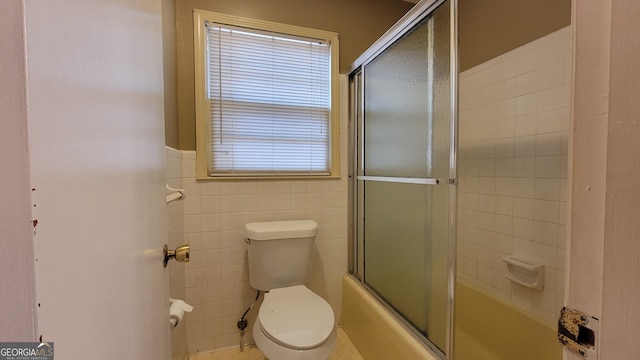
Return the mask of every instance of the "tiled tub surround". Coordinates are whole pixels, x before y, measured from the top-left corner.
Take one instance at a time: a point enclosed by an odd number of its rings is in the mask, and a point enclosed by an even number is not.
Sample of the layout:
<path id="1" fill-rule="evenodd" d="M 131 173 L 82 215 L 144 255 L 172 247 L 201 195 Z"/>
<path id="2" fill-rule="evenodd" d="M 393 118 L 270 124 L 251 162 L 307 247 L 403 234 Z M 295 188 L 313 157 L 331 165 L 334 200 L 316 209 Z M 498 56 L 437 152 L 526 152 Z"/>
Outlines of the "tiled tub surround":
<path id="1" fill-rule="evenodd" d="M 459 161 L 458 277 L 463 279 L 551 323 L 556 320 L 556 314 L 563 303 L 567 209 L 567 164 L 571 70 L 570 53 L 570 28 L 566 27 L 466 71 L 460 75 Z M 511 254 L 545 264 L 545 287 L 543 291 L 536 291 L 512 283 L 504 277 L 506 265 L 501 258 Z"/>
<path id="2" fill-rule="evenodd" d="M 310 289 L 326 299 L 334 310 L 337 324 L 341 315 L 341 280 L 347 269 L 347 126 L 348 116 L 346 76 L 340 76 L 340 101 L 341 139 L 340 154 L 341 178 L 328 180 L 230 180 L 196 181 L 195 176 L 195 151 L 182 151 L 182 183 L 187 195 L 184 201 L 184 240 L 191 245 L 191 261 L 185 264 L 185 300 L 194 306 L 194 311 L 186 317 L 187 345 L 189 354 L 239 346 L 239 332 L 235 324 L 256 296 L 256 291 L 250 287 L 244 225 L 249 222 L 262 221 L 308 219 L 314 220 L 319 224 Z M 256 304 L 249 317 L 249 326 L 245 332 L 244 343 L 253 343 L 252 330 L 259 304 Z"/>

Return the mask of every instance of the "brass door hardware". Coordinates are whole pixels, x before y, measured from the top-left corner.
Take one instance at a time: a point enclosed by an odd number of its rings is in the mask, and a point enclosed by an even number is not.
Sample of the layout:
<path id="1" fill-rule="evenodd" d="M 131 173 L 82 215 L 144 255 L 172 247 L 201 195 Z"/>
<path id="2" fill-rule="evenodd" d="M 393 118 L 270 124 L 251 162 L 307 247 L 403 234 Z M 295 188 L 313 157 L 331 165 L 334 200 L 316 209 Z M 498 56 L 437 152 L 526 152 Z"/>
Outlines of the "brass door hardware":
<path id="1" fill-rule="evenodd" d="M 169 250 L 167 245 L 165 244 L 163 249 L 164 257 L 163 264 L 166 269 L 169 259 L 174 259 L 179 262 L 189 262 L 190 251 L 190 247 L 188 244 L 180 246 L 174 250 Z"/>

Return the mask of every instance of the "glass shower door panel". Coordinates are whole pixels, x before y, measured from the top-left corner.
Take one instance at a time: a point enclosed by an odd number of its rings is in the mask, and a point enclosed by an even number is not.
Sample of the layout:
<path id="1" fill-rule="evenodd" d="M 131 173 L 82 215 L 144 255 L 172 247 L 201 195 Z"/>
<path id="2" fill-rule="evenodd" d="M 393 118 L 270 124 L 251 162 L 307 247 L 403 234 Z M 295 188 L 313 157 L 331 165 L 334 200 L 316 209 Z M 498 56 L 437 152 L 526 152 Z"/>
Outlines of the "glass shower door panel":
<path id="1" fill-rule="evenodd" d="M 427 283 L 429 279 L 427 232 L 427 199 L 432 188 L 427 185 L 380 182 L 368 182 L 364 183 L 364 195 L 365 199 L 364 210 L 365 221 L 364 232 L 366 240 L 365 247 L 365 282 L 370 286 L 396 310 L 418 329 L 423 335 L 427 336 Z"/>
<path id="2" fill-rule="evenodd" d="M 426 185 L 367 181 L 363 184 L 364 193 L 365 277 L 365 282 L 381 297 L 420 332 L 441 350 L 445 351 L 447 331 L 448 246 L 449 230 L 449 185 L 435 186 Z"/>
<path id="3" fill-rule="evenodd" d="M 365 97 L 364 116 L 365 120 L 364 133 L 364 175 L 371 176 L 416 177 L 427 177 L 429 134 L 429 111 L 426 101 L 431 96 L 427 69 L 429 68 L 429 31 L 428 20 L 424 22 L 371 62 L 365 66 L 364 91 Z"/>
<path id="4" fill-rule="evenodd" d="M 447 179 L 449 175 L 451 96 L 449 5 L 445 3 L 439 7 L 428 17 L 418 24 L 407 34 L 364 67 L 364 138 L 363 175 L 372 176 L 435 178 Z"/>

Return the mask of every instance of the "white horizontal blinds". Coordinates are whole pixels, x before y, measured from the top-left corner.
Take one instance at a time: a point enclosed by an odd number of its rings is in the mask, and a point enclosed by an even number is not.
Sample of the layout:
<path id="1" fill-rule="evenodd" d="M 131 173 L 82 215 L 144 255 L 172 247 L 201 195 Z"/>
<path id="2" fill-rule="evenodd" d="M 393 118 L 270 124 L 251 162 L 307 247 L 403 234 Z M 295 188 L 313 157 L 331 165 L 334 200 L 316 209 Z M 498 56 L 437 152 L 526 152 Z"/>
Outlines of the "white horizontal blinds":
<path id="1" fill-rule="evenodd" d="M 208 35 L 208 80 L 211 128 L 211 161 L 210 168 L 212 174 L 329 174 L 330 165 L 330 45 L 324 42 L 211 23 L 207 23 Z"/>

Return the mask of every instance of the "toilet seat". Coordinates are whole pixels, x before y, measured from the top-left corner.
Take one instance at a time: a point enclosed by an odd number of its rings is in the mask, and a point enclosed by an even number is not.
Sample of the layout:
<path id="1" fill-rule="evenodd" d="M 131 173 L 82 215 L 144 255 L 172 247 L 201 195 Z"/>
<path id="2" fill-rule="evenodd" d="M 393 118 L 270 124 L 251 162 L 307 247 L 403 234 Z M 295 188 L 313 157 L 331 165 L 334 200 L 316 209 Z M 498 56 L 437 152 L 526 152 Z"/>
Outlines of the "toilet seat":
<path id="1" fill-rule="evenodd" d="M 317 347 L 326 341 L 334 330 L 334 316 L 332 308 L 325 300 L 304 286 L 300 285 L 284 288 L 274 289 L 267 293 L 258 313 L 260 327 L 262 331 L 268 338 L 282 346 L 293 349 L 301 350 L 310 349 Z"/>

